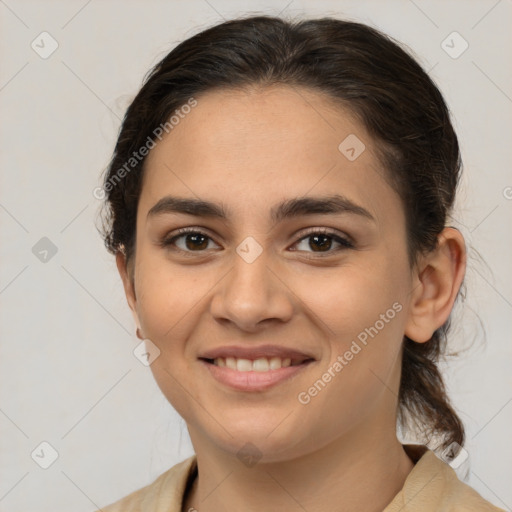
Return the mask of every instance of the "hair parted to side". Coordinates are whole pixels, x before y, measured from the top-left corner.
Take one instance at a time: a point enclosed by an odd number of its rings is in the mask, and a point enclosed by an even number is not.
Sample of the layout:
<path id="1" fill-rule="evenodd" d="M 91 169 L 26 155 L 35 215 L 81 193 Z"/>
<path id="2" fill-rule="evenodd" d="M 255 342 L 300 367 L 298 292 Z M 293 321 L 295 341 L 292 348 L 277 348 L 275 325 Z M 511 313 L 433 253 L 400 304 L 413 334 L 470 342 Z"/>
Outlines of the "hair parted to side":
<path id="1" fill-rule="evenodd" d="M 356 116 L 374 139 L 390 181 L 402 199 L 406 219 L 410 265 L 414 265 L 419 254 L 434 250 L 453 205 L 461 168 L 459 146 L 444 99 L 436 86 L 419 64 L 391 38 L 366 25 L 332 18 L 292 21 L 270 16 L 250 16 L 227 21 L 205 30 L 179 44 L 148 73 L 142 87 L 126 112 L 111 161 L 106 171 L 102 234 L 107 248 L 112 253 L 123 252 L 129 264 L 134 260 L 137 207 L 142 185 L 144 157 L 119 179 L 120 171 L 133 154 L 146 144 L 156 128 L 168 122 L 173 113 L 194 98 L 198 101 L 201 94 L 218 89 L 271 86 L 279 84 L 310 88 L 341 104 Z M 463 447 L 465 436 L 463 424 L 450 404 L 437 363 L 445 353 L 449 320 L 425 343 L 417 343 L 405 337 L 404 341 L 399 399 L 398 421 L 405 431 L 410 430 L 427 444 L 435 436 L 441 439 L 439 445 L 443 450 L 455 442 Z"/>

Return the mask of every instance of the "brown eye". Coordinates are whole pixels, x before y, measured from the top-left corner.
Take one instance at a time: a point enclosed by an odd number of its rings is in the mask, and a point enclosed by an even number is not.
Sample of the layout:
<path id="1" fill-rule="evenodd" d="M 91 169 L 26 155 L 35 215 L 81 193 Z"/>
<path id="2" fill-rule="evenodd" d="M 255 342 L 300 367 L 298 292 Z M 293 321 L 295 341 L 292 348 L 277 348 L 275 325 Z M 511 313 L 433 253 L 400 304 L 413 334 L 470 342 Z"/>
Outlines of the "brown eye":
<path id="1" fill-rule="evenodd" d="M 298 248 L 293 250 L 298 250 L 307 252 L 326 253 L 328 255 L 341 250 L 350 248 L 354 248 L 354 245 L 348 240 L 332 232 L 316 229 L 315 231 L 311 231 L 308 235 L 300 239 L 296 244 Z M 332 250 L 333 244 L 338 244 L 338 247 Z"/>
<path id="2" fill-rule="evenodd" d="M 185 239 L 185 245 L 188 249 L 192 250 L 199 249 L 206 249 L 208 245 L 208 237 L 201 234 L 193 234 L 191 233 L 186 235 L 182 235 Z"/>
<path id="3" fill-rule="evenodd" d="M 319 251 L 323 252 L 331 248 L 333 239 L 326 235 L 323 234 L 319 235 L 314 235 L 309 237 L 310 241 L 308 246 L 315 251 Z"/>
<path id="4" fill-rule="evenodd" d="M 208 235 L 198 230 L 186 229 L 180 229 L 177 234 L 163 240 L 160 245 L 163 247 L 175 247 L 179 250 L 185 252 L 202 252 L 209 248 L 208 246 L 210 241 L 214 242 Z"/>

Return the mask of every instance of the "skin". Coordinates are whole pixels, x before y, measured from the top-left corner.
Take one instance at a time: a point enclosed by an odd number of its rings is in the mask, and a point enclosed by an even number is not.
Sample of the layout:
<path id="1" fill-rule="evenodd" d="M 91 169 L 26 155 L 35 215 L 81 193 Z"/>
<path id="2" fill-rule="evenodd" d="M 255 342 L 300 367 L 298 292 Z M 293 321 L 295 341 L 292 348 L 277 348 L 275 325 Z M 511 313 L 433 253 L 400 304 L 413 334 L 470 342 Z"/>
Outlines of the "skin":
<path id="1" fill-rule="evenodd" d="M 433 332 L 447 320 L 465 272 L 465 245 L 459 231 L 448 227 L 441 233 L 439 249 L 421 257 L 412 269 L 408 261 L 404 213 L 401 200 L 386 179 L 386 173 L 376 155 L 371 137 L 354 117 L 317 92 L 283 86 L 261 89 L 210 92 L 197 98 L 199 104 L 148 154 L 138 210 L 135 261 L 127 265 L 122 253 L 117 254 L 117 264 L 141 337 L 151 340 L 162 352 L 150 367 L 161 390 L 186 422 L 198 462 L 199 475 L 185 501 L 183 509 L 215 512 L 227 510 L 347 511 L 381 512 L 399 491 L 414 465 L 395 436 L 403 334 L 420 343 L 429 340 Z M 268 343 L 291 347 L 313 354 L 316 361 L 290 379 L 260 393 L 230 390 L 212 378 L 198 358 L 202 351 L 223 345 L 258 345 Z M 374 220 L 350 213 L 306 215 L 271 224 L 270 207 L 286 199 L 303 196 L 323 196 L 339 193 L 366 209 Z M 309 389 L 367 327 L 372 326 L 396 302 L 403 307 L 308 404 L 299 403 L 298 394 Z M 170 213 L 147 217 L 150 209 L 165 195 L 221 202 L 229 214 L 228 221 Z M 158 243 L 182 227 L 198 227 L 211 238 L 198 250 L 184 237 L 174 242 L 188 254 Z M 355 248 L 340 248 L 334 239 L 329 249 L 318 249 L 306 228 L 327 228 L 354 240 Z M 349 134 L 356 134 L 367 148 L 355 161 L 349 161 L 337 148 Z M 258 242 L 263 252 L 250 264 L 238 255 L 235 248 L 249 235 Z M 257 447 L 261 458 L 249 468 L 236 455 L 248 441 Z"/>

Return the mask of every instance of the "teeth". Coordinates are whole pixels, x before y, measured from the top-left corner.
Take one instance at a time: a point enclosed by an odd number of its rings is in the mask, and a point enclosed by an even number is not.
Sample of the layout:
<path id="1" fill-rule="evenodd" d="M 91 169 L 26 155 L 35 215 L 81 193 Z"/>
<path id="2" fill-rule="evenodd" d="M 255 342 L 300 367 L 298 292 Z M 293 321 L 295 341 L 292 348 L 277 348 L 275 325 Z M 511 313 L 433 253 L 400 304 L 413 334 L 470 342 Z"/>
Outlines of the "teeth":
<path id="1" fill-rule="evenodd" d="M 282 365 L 281 359 L 277 357 L 271 357 L 269 365 L 270 365 L 270 369 L 279 369 Z"/>
<path id="2" fill-rule="evenodd" d="M 252 364 L 252 367 L 254 371 L 260 371 L 260 372 L 269 370 L 269 363 L 267 359 L 265 358 L 260 358 L 255 360 Z"/>
<path id="3" fill-rule="evenodd" d="M 237 370 L 237 366 L 236 359 L 232 357 L 227 357 L 225 360 L 225 366 L 231 369 Z M 223 358 L 219 358 L 214 360 L 214 364 L 218 364 L 215 362 Z"/>
<path id="4" fill-rule="evenodd" d="M 259 358 L 255 360 L 244 359 L 242 358 L 238 359 L 233 357 L 228 357 L 226 358 L 218 358 L 214 359 L 214 365 L 221 367 L 225 367 L 242 372 L 252 371 L 263 372 L 291 366 L 291 358 L 285 358 L 282 359 L 278 357 L 266 358 Z"/>
<path id="5" fill-rule="evenodd" d="M 252 366 L 253 366 L 251 361 L 247 359 L 237 359 L 236 364 L 236 369 L 239 371 L 244 371 L 242 372 L 250 371 L 252 370 Z"/>

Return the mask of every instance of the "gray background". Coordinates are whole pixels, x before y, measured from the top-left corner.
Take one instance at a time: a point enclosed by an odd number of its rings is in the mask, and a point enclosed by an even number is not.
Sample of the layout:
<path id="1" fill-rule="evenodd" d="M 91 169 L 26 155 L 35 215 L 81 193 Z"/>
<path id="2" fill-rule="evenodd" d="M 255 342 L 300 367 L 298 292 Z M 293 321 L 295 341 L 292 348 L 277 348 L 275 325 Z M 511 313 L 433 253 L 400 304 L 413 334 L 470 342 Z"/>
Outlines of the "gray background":
<path id="1" fill-rule="evenodd" d="M 249 12 L 315 16 L 331 15 L 361 21 L 378 27 L 409 46 L 440 87 L 451 108 L 462 147 L 465 172 L 453 223 L 464 233 L 470 250 L 466 302 L 456 313 L 459 325 L 452 339 L 452 347 L 470 347 L 460 357 L 443 366 L 450 395 L 467 428 L 468 482 L 487 499 L 508 511 L 512 506 L 511 469 L 512 388 L 511 383 L 512 345 L 510 341 L 512 309 L 511 249 L 512 177 L 511 172 L 512 48 L 510 0 L 451 1 L 225 1 L 221 0 L 159 1 L 44 1 L 0 0 L 1 59 L 0 86 L 1 124 L 0 243 L 0 512 L 89 511 L 111 502 L 154 480 L 163 471 L 193 453 L 184 423 L 172 409 L 155 384 L 150 371 L 132 353 L 139 342 L 112 256 L 108 255 L 95 228 L 100 203 L 92 194 L 110 157 L 123 112 L 141 84 L 144 74 L 179 41 L 218 21 Z M 46 470 L 39 466 L 51 462 L 51 450 L 42 441 L 54 447 L 59 457 Z M 456 30 L 470 46 L 456 59 L 465 42 L 450 35 Z M 59 47 L 47 56 L 54 39 Z"/>

